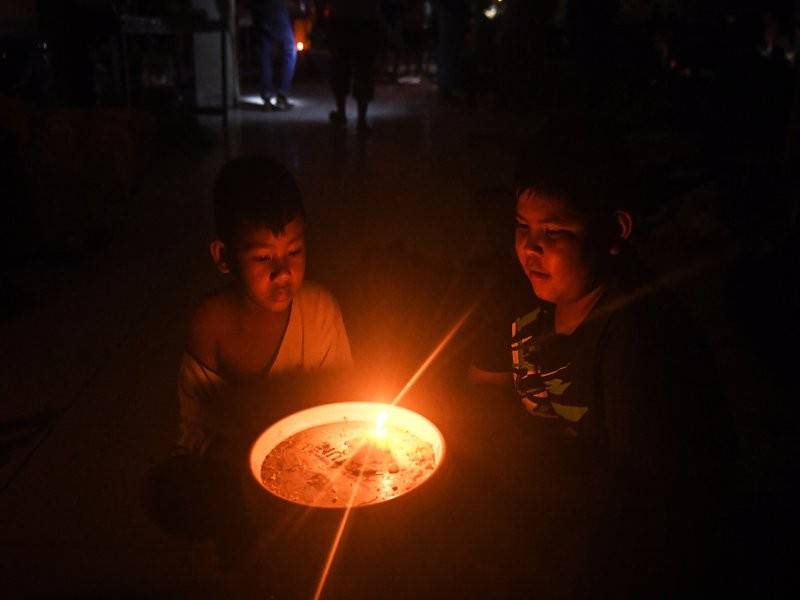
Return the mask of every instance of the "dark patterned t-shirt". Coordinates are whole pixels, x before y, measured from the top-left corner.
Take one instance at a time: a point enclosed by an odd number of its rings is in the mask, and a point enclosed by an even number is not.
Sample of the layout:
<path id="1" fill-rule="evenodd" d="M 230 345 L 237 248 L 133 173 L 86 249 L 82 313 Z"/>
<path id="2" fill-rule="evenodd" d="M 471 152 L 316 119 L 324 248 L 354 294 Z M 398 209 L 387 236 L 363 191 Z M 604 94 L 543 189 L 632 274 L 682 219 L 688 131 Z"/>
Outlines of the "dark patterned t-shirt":
<path id="1" fill-rule="evenodd" d="M 696 456 L 708 453 L 707 441 L 725 438 L 726 442 L 714 445 L 728 448 L 728 433 L 719 431 L 728 421 L 710 352 L 691 319 L 664 290 L 641 286 L 630 288 L 611 285 L 582 323 L 569 336 L 555 333 L 554 306 L 538 300 L 529 292 L 519 300 L 510 294 L 494 296 L 499 310 L 487 309 L 472 364 L 486 372 L 512 372 L 517 394 L 530 415 L 561 420 L 582 441 L 592 459 L 605 454 L 611 462 L 648 473 L 669 461 L 672 466 L 697 463 Z"/>
<path id="2" fill-rule="evenodd" d="M 574 387 L 575 338 L 554 333 L 553 308 L 548 305 L 541 305 L 525 315 L 514 320 L 511 326 L 511 356 L 515 387 L 527 410 L 533 415 L 552 418 L 561 417 L 573 424 L 579 422 L 589 410 L 589 398 L 573 392 L 581 386 Z"/>

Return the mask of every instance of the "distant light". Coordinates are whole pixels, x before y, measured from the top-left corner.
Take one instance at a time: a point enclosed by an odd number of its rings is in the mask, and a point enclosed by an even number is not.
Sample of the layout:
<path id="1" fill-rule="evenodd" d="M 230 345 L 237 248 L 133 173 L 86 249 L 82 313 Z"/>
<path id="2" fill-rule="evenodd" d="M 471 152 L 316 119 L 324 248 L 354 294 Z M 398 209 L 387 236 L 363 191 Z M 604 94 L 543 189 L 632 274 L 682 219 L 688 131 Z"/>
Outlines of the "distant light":
<path id="1" fill-rule="evenodd" d="M 494 4 L 489 7 L 483 11 L 484 14 L 486 18 L 491 20 L 495 18 L 497 16 L 498 10 L 497 12 L 497 8 Z"/>
<path id="2" fill-rule="evenodd" d="M 408 76 L 402 76 L 397 79 L 398 84 L 405 84 L 416 85 L 420 84 L 422 80 L 420 76 L 406 75 Z"/>
<path id="3" fill-rule="evenodd" d="M 239 96 L 239 104 L 245 106 L 249 105 L 252 106 L 264 106 L 265 104 L 263 98 L 259 95 L 249 94 Z M 294 106 L 296 108 L 301 108 L 306 107 L 310 104 L 307 100 L 293 96 L 287 98 Z M 294 111 L 288 111 L 282 114 L 291 115 L 295 115 Z M 324 120 L 327 121 L 327 112 Z"/>
<path id="4" fill-rule="evenodd" d="M 264 101 L 262 97 L 257 95 L 243 95 L 239 97 L 240 103 L 245 104 L 259 105 L 264 106 Z"/>
<path id="5" fill-rule="evenodd" d="M 298 51 L 301 52 L 305 49 L 305 46 L 303 42 L 297 42 L 296 45 Z"/>

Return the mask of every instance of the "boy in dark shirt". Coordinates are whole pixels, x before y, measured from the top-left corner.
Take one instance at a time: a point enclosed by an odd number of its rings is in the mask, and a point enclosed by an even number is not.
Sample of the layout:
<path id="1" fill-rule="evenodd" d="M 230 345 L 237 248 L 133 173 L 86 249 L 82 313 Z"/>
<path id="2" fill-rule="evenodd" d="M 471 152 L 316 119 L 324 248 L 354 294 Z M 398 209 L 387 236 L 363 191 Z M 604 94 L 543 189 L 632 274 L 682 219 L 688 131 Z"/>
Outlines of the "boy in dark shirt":
<path id="1" fill-rule="evenodd" d="M 569 470 L 586 485 L 570 488 L 553 502 L 593 514 L 583 583 L 592 593 L 639 594 L 710 583 L 718 545 L 716 539 L 723 482 L 721 465 L 733 460 L 731 440 L 725 434 L 725 418 L 712 361 L 689 319 L 642 269 L 627 242 L 633 228 L 633 216 L 624 207 L 620 174 L 626 173 L 623 157 L 607 144 L 570 138 L 570 144 L 553 145 L 524 164 L 517 184 L 515 252 L 533 292 L 508 323 L 492 323 L 469 372 L 472 382 L 512 387 L 526 410 L 540 425 L 528 424 L 546 456 L 530 457 L 535 460 L 561 461 L 557 470 Z M 556 431 L 565 433 L 542 444 L 540 440 Z"/>

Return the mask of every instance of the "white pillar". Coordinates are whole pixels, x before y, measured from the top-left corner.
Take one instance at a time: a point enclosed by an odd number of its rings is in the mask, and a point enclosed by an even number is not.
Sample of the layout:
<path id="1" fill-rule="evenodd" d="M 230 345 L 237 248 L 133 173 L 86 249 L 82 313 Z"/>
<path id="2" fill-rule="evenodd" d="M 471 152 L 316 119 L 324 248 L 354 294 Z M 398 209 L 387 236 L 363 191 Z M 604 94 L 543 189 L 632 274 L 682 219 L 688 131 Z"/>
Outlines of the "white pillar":
<path id="1" fill-rule="evenodd" d="M 219 32 L 193 34 L 195 91 L 196 103 L 199 108 L 213 108 L 220 107 L 222 103 L 222 73 L 220 36 Z M 227 55 L 228 106 L 232 106 L 238 91 L 238 77 L 236 77 L 234 56 L 230 34 L 226 35 Z M 221 17 L 216 0 L 192 0 L 192 8 L 205 10 L 210 21 L 219 21 Z M 230 15 L 225 15 L 224 21 L 231 23 Z M 230 1 L 224 4 L 230 6 L 234 3 Z"/>

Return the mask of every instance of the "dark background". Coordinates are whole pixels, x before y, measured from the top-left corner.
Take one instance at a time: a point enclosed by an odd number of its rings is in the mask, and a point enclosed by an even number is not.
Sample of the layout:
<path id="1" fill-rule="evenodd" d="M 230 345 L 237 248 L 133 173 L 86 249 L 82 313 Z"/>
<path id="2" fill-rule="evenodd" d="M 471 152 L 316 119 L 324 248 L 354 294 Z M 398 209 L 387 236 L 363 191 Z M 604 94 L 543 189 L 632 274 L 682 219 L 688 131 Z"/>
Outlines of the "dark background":
<path id="1" fill-rule="evenodd" d="M 219 58 L 185 28 L 218 18 L 215 3 L 28 0 L 0 8 L 0 237 L 4 258 L 0 273 L 0 547 L 2 578 L 10 595 L 49 594 L 213 595 L 229 585 L 208 545 L 169 537 L 154 525 L 143 506 L 148 471 L 169 453 L 176 427 L 175 381 L 188 314 L 204 293 L 221 285 L 205 252 L 211 234 L 209 189 L 216 171 L 231 156 L 262 151 L 280 159 L 298 176 L 309 214 L 310 276 L 331 287 L 342 305 L 364 394 L 387 397 L 395 394 L 466 305 L 504 273 L 515 274 L 506 221 L 514 158 L 556 115 L 571 112 L 607 121 L 627 138 L 637 160 L 639 219 L 634 243 L 646 261 L 666 277 L 711 342 L 733 414 L 741 457 L 737 492 L 743 511 L 740 542 L 753 586 L 778 587 L 791 555 L 798 435 L 793 407 L 798 396 L 794 343 L 797 338 L 798 190 L 798 8 L 796 2 L 543 2 L 504 0 L 493 20 L 483 15 L 491 2 L 464 2 L 469 18 L 463 32 L 462 81 L 455 97 L 441 98 L 436 90 L 437 12 L 420 19 L 407 43 L 424 58 L 421 73 L 404 54 L 396 74 L 386 53 L 370 118 L 375 130 L 369 139 L 330 130 L 324 5 L 311 2 L 294 16 L 313 20 L 310 52 L 300 55 L 292 97 L 298 106 L 288 113 L 264 113 L 250 97 L 257 88 L 257 61 L 245 11 L 237 13 L 234 44 L 238 66 L 229 126 L 198 108 L 197 81 L 214 81 Z M 455 385 L 468 356 L 470 338 L 464 333 L 439 361 L 413 404 L 445 420 L 460 408 Z M 139 36 L 129 42 L 130 106 L 126 100 L 119 49 L 123 13 L 154 17 L 185 32 L 177 36 Z M 401 75 L 419 76 L 418 83 L 398 83 Z"/>

